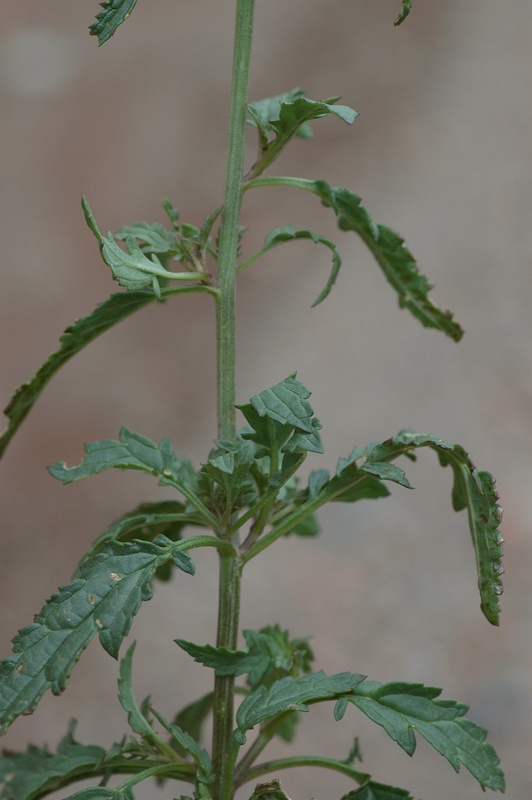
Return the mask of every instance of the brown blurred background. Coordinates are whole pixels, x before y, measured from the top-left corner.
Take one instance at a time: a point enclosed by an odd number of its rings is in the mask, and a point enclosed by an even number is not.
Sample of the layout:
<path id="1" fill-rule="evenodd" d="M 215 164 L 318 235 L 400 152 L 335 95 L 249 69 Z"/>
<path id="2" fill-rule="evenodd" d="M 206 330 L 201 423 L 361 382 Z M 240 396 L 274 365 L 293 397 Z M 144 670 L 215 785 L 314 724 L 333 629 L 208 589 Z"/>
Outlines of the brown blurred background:
<path id="1" fill-rule="evenodd" d="M 328 253 L 305 242 L 282 247 L 241 277 L 239 292 L 238 398 L 241 402 L 297 369 L 324 427 L 325 455 L 308 461 L 333 469 L 338 456 L 409 426 L 463 444 L 480 467 L 495 473 L 505 512 L 505 591 L 501 629 L 492 628 L 480 614 L 466 513 L 454 514 L 450 502 L 451 477 L 428 451 L 406 469 L 416 492 L 396 488 L 388 500 L 327 508 L 321 515 L 323 534 L 314 541 L 287 539 L 250 566 L 244 590 L 243 627 L 280 623 L 298 637 L 313 633 L 317 669 L 363 672 L 375 680 L 423 681 L 472 706 L 470 716 L 488 728 L 507 775 L 507 797 L 526 800 L 531 797 L 532 713 L 532 426 L 531 127 L 532 7 L 529 0 L 418 0 L 403 27 L 393 28 L 400 0 L 258 0 L 251 99 L 261 99 L 301 85 L 313 99 L 338 94 L 361 114 L 351 129 L 335 118 L 315 122 L 313 142 L 295 141 L 272 171 L 325 180 L 358 192 L 375 219 L 400 231 L 435 287 L 434 301 L 453 310 L 467 332 L 459 346 L 403 312 L 371 256 L 353 236 L 336 232 L 334 218 L 312 197 L 274 189 L 249 194 L 244 208 L 249 253 L 274 226 L 291 223 L 335 237 L 345 261 L 336 288 L 322 306 L 309 310 L 330 269 Z M 234 0 L 140 0 L 129 22 L 100 50 L 86 29 L 99 9 L 95 0 L 20 0 L 2 4 L 0 32 L 0 253 L 0 395 L 3 403 L 55 348 L 62 329 L 116 291 L 78 206 L 81 191 L 86 194 L 103 231 L 142 219 L 164 221 L 159 200 L 169 197 L 185 219 L 197 225 L 221 200 Z M 116 435 L 121 423 L 156 440 L 170 433 L 177 451 L 203 461 L 215 434 L 213 319 L 209 298 L 197 296 L 146 309 L 92 344 L 53 380 L 0 464 L 2 656 L 16 630 L 28 623 L 57 585 L 67 583 L 79 557 L 109 522 L 140 501 L 167 496 L 149 478 L 131 473 L 108 474 L 63 489 L 44 469 L 58 459 L 79 463 L 83 442 Z M 180 575 L 170 587 L 159 585 L 132 627 L 138 642 L 134 689 L 167 715 L 209 688 L 210 675 L 177 649 L 173 638 L 214 641 L 215 558 L 201 551 L 196 578 Z M 465 770 L 459 775 L 421 740 L 412 761 L 382 731 L 353 711 L 337 724 L 328 705 L 305 716 L 291 754 L 308 751 L 345 757 L 354 735 L 360 735 L 365 770 L 426 800 L 479 799 L 482 790 Z M 79 717 L 78 738 L 109 745 L 126 731 L 126 719 L 116 700 L 117 666 L 95 641 L 82 659 L 63 697 L 46 696 L 34 716 L 17 721 L 3 741 L 6 747 L 21 748 L 29 741 L 55 746 L 72 716 Z M 342 776 L 311 770 L 280 776 L 292 800 L 333 800 L 352 787 Z M 138 799 L 174 797 L 186 788 L 139 788 Z"/>

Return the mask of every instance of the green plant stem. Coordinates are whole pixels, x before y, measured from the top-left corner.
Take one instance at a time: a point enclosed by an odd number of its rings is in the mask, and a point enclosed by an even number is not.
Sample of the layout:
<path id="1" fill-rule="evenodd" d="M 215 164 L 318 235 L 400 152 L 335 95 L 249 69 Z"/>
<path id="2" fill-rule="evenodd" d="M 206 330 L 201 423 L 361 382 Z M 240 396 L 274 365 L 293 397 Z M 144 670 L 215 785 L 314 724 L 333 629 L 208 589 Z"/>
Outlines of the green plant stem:
<path id="1" fill-rule="evenodd" d="M 256 779 L 263 775 L 282 770 L 298 767 L 318 767 L 333 770 L 345 775 L 351 778 L 360 785 L 368 781 L 370 776 L 351 767 L 347 763 L 330 758 L 317 756 L 301 756 L 289 758 L 278 759 L 263 763 L 251 768 L 243 777 L 237 787 L 243 784 Z"/>
<path id="2" fill-rule="evenodd" d="M 212 755 L 213 771 L 215 775 L 213 794 L 214 800 L 230 800 L 232 796 L 232 785 L 234 761 L 232 754 L 232 736 L 234 721 L 234 676 L 216 676 L 215 681 L 213 715 L 214 722 Z M 241 564 L 236 558 L 220 555 L 219 613 L 217 646 L 233 650 L 237 649 L 240 600 Z"/>
<path id="3" fill-rule="evenodd" d="M 218 403 L 218 433 L 220 438 L 233 440 L 236 434 L 235 413 L 235 323 L 236 265 L 239 235 L 239 226 L 242 198 L 242 180 L 244 157 L 245 125 L 250 63 L 254 5 L 254 0 L 237 0 L 235 37 L 228 144 L 223 209 L 219 240 L 218 279 L 221 294 L 217 316 Z"/>
<path id="4" fill-rule="evenodd" d="M 316 194 L 315 181 L 307 179 L 284 176 L 271 176 L 267 177 L 261 177 L 250 180 L 244 183 L 242 188 L 244 192 L 252 188 L 275 187 L 284 187 L 301 189 Z"/>
<path id="5" fill-rule="evenodd" d="M 250 66 L 254 7 L 254 0 L 237 0 L 228 144 L 223 208 L 219 239 L 218 276 L 220 296 L 217 305 L 217 393 L 218 437 L 235 441 L 236 435 L 235 402 L 235 323 L 236 273 L 240 217 L 243 193 L 242 188 L 246 110 Z M 234 676 L 216 676 L 214 689 L 212 761 L 215 780 L 212 788 L 214 800 L 230 800 L 232 796 L 232 775 L 234 763 L 232 740 L 234 713 Z M 240 596 L 241 564 L 236 557 L 220 554 L 220 573 L 217 645 L 236 650 L 237 642 Z"/>
<path id="6" fill-rule="evenodd" d="M 285 713 L 280 714 L 263 727 L 259 735 L 237 765 L 234 774 L 234 785 L 235 789 L 248 781 L 248 774 L 251 767 L 256 759 L 272 739 L 278 728 L 287 717 L 293 712 L 290 711 Z"/>

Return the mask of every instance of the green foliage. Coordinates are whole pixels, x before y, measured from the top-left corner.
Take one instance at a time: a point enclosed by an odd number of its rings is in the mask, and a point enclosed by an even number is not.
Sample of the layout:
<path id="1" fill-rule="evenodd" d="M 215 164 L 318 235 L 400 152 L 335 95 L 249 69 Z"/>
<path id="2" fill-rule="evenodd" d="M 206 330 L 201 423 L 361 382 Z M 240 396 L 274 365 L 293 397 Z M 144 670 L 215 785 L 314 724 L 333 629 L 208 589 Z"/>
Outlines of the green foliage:
<path id="1" fill-rule="evenodd" d="M 179 212 L 167 199 L 161 202 L 170 224 L 136 222 L 102 236 L 85 197 L 81 200 L 87 224 L 98 241 L 102 260 L 126 292 L 114 295 L 65 331 L 59 346 L 30 381 L 16 391 L 5 412 L 10 422 L 0 438 L 0 455 L 56 371 L 96 337 L 155 300 L 199 291 L 213 295 L 216 309 L 218 381 L 217 385 L 218 439 L 199 470 L 175 452 L 168 436 L 157 443 L 124 427 L 118 438 L 88 443 L 81 464 L 70 468 L 60 461 L 48 469 L 64 485 L 111 469 L 142 470 L 182 497 L 140 504 L 116 520 L 97 538 L 82 559 L 72 581 L 51 596 L 33 622 L 13 638 L 13 653 L 0 663 L 0 732 L 4 732 L 19 715 L 33 712 L 45 691 L 61 692 L 84 649 L 96 634 L 105 650 L 115 658 L 143 601 L 151 599 L 153 577 L 168 580 L 176 568 L 193 576 L 196 567 L 188 551 L 203 546 L 215 547 L 220 557 L 219 617 L 216 646 L 175 639 L 178 646 L 198 662 L 213 670 L 214 690 L 187 704 L 169 721 L 150 706 L 150 697 L 138 704 L 132 688 L 133 643 L 119 665 L 119 698 L 132 734 L 108 749 L 76 742 L 73 723 L 55 753 L 32 745 L 23 753 L 4 753 L 0 758 L 1 800 L 37 800 L 82 778 L 101 778 L 102 784 L 70 794 L 69 800 L 135 800 L 133 786 L 148 778 L 193 783 L 193 800 L 233 800 L 235 791 L 252 780 L 286 768 L 316 766 L 342 773 L 357 785 L 341 800 L 414 800 L 408 791 L 380 783 L 354 768 L 361 756 L 357 740 L 345 761 L 325 756 L 296 756 L 254 764 L 274 735 L 288 742 L 294 738 L 299 715 L 316 702 L 334 700 L 334 716 L 339 721 L 353 704 L 412 756 L 418 732 L 458 771 L 463 764 L 484 788 L 504 791 L 504 777 L 484 729 L 465 717 L 467 705 L 439 698 L 442 690 L 416 683 L 375 683 L 358 674 L 311 672 L 313 654 L 306 638 L 293 639 L 278 625 L 243 631 L 245 646 L 238 648 L 240 581 L 246 563 L 289 533 L 312 538 L 319 530 L 316 513 L 326 503 L 386 498 L 389 483 L 413 489 L 404 471 L 393 462 L 403 455 L 414 461 L 419 447 L 434 449 L 442 466 L 450 466 L 454 476 L 452 499 L 455 511 L 467 509 L 476 560 L 482 612 L 493 625 L 499 625 L 503 538 L 498 528 L 502 515 L 492 475 L 478 471 L 463 448 L 435 436 L 403 430 L 396 437 L 353 449 L 348 458 L 340 458 L 334 475 L 321 468 L 312 470 L 303 489 L 298 471 L 309 453 L 322 454 L 321 426 L 309 402 L 310 392 L 293 374 L 238 406 L 247 424 L 239 433 L 235 430 L 234 303 L 236 276 L 274 247 L 301 239 L 326 246 L 332 254 L 332 271 L 314 306 L 326 299 L 337 279 L 342 262 L 335 243 L 323 235 L 286 224 L 269 232 L 261 249 L 241 262 L 243 192 L 255 186 L 285 186 L 310 191 L 335 212 L 340 230 L 355 232 L 367 246 L 397 294 L 400 307 L 406 307 L 426 327 L 438 329 L 457 342 L 463 330 L 428 297 L 431 287 L 398 233 L 374 222 L 356 194 L 320 180 L 261 176 L 294 137 L 311 138 L 310 123 L 330 114 L 351 125 L 358 113 L 333 97 L 323 101 L 310 100 L 300 88 L 256 103 L 246 103 L 254 0 L 238 0 L 227 169 L 223 204 L 207 215 L 200 228 L 180 221 Z M 137 0 L 106 0 L 89 32 L 103 45 L 128 17 Z M 246 122 L 258 131 L 258 156 L 243 179 L 244 134 Z M 289 800 L 277 778 L 257 784 L 250 800 Z M 213 755 L 201 745 L 205 722 L 213 713 Z M 401 24 L 411 11 L 411 0 L 404 0 L 395 25 Z M 239 750 L 254 727 L 257 738 L 241 756 Z M 130 776 L 112 789 L 106 784 L 115 775 Z M 208 529 L 202 533 L 183 538 L 188 527 Z M 171 261 L 179 263 L 181 273 L 168 270 Z M 244 697 L 235 713 L 235 695 Z"/>
<path id="2" fill-rule="evenodd" d="M 246 741 L 245 733 L 261 722 L 287 711 L 308 711 L 308 703 L 332 698 L 350 691 L 364 680 L 364 676 L 347 673 L 342 673 L 328 677 L 321 671 L 316 673 L 307 674 L 296 680 L 289 676 L 275 682 L 268 688 L 262 685 L 245 698 L 239 708 L 236 715 L 237 727 L 233 735 L 236 742 L 241 745 Z"/>
<path id="3" fill-rule="evenodd" d="M 335 717 L 340 719 L 347 703 L 353 704 L 372 720 L 383 727 L 390 737 L 411 756 L 416 748 L 415 730 L 445 757 L 458 773 L 462 763 L 479 782 L 483 788 L 504 791 L 505 786 L 503 774 L 498 766 L 499 760 L 492 746 L 485 741 L 487 731 L 463 716 L 469 711 L 466 705 L 450 700 L 438 699 L 442 690 L 420 684 L 394 683 L 382 684 L 370 681 L 366 681 L 354 688 L 353 692 L 340 700 L 335 710 Z"/>
<path id="4" fill-rule="evenodd" d="M 145 542 L 124 543 L 112 541 L 106 545 L 104 553 L 96 555 L 80 566 L 78 579 L 60 589 L 48 601 L 31 625 L 21 630 L 13 640 L 13 653 L 0 663 L 0 732 L 4 732 L 18 716 L 32 712 L 47 688 L 56 694 L 63 692 L 73 667 L 90 641 L 97 633 L 104 649 L 116 659 L 120 645 L 129 630 L 142 601 L 151 599 L 151 581 L 157 568 L 172 557 L 180 545 Z M 187 557 L 190 564 L 187 571 L 192 572 L 191 559 Z M 176 565 L 183 567 L 176 558 Z"/>
<path id="5" fill-rule="evenodd" d="M 114 34 L 117 28 L 128 18 L 136 4 L 137 0 L 107 0 L 100 4 L 103 10 L 95 17 L 97 21 L 90 26 L 90 34 L 98 37 L 98 45 L 100 46 L 110 39 Z"/>

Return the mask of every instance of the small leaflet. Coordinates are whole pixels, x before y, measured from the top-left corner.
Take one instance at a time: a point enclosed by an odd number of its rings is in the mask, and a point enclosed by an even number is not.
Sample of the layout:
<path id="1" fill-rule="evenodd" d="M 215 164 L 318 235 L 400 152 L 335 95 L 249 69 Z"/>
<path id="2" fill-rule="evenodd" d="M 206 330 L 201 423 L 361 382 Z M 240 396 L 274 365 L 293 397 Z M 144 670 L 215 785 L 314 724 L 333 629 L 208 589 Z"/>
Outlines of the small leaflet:
<path id="1" fill-rule="evenodd" d="M 96 15 L 96 22 L 89 27 L 90 34 L 98 37 L 98 46 L 102 45 L 112 37 L 120 25 L 127 20 L 136 4 L 137 0 L 107 0 L 100 4 L 103 10 Z"/>

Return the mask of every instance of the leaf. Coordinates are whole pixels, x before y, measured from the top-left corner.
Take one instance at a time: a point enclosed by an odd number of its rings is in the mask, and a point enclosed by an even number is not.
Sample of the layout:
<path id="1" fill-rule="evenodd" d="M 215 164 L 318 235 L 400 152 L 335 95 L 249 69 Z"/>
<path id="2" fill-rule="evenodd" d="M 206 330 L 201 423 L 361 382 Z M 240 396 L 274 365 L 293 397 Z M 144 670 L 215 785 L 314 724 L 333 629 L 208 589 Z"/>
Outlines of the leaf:
<path id="1" fill-rule="evenodd" d="M 98 46 L 101 46 L 113 36 L 117 28 L 128 18 L 136 4 L 137 0 L 108 0 L 100 4 L 103 10 L 97 14 L 96 18 L 97 22 L 93 23 L 89 28 L 90 34 L 98 37 Z"/>
<path id="2" fill-rule="evenodd" d="M 498 625 L 500 609 L 498 600 L 503 590 L 501 576 L 505 571 L 501 562 L 503 537 L 497 529 L 502 519 L 502 510 L 498 503 L 499 496 L 496 491 L 493 477 L 488 472 L 479 472 L 464 449 L 459 445 L 454 445 L 431 434 L 418 434 L 410 430 L 403 430 L 397 436 L 379 445 L 372 446 L 368 454 L 365 467 L 373 462 L 389 461 L 420 447 L 428 447 L 435 450 L 442 466 L 450 465 L 453 469 L 454 481 L 452 497 L 454 510 L 459 511 L 467 507 L 468 511 L 470 531 L 475 552 L 482 611 L 491 624 Z"/>
<path id="3" fill-rule="evenodd" d="M 111 524 L 107 530 L 95 540 L 88 552 L 83 558 L 81 563 L 103 550 L 107 541 L 124 541 L 141 540 L 152 541 L 158 536 L 163 536 L 174 542 L 180 540 L 183 529 L 189 525 L 203 525 L 203 520 L 193 513 L 186 512 L 186 505 L 178 501 L 167 500 L 153 503 L 143 503 Z M 155 577 L 161 580 L 168 580 L 172 573 L 172 565 L 170 561 L 158 568 Z"/>
<path id="4" fill-rule="evenodd" d="M 177 245 L 175 232 L 170 233 L 159 223 L 152 223 L 151 225 L 145 222 L 138 222 L 128 226 L 123 226 L 115 233 L 115 238 L 122 241 L 126 240 L 131 236 L 140 242 L 141 249 L 146 253 L 153 253 L 163 255 L 173 255 L 179 252 Z"/>
<path id="5" fill-rule="evenodd" d="M 350 691 L 364 680 L 364 676 L 347 673 L 341 673 L 328 677 L 321 671 L 316 673 L 307 674 L 297 680 L 291 677 L 287 677 L 273 683 L 271 687 L 260 686 L 244 699 L 237 712 L 236 719 L 238 728 L 233 735 L 235 742 L 241 745 L 246 741 L 245 733 L 259 723 L 280 713 L 288 711 L 308 711 L 307 703 L 320 700 L 330 699 L 336 696 Z"/>
<path id="6" fill-rule="evenodd" d="M 314 432 L 311 420 L 313 413 L 312 407 L 307 401 L 311 394 L 295 377 L 296 373 L 292 373 L 289 377 L 272 387 L 251 398 L 250 403 L 260 417 L 266 417 L 278 422 L 282 425 L 289 425 L 311 434 Z"/>
<path id="7" fill-rule="evenodd" d="M 178 549 L 179 545 L 162 546 L 149 542 L 136 542 L 130 543 L 108 542 L 104 553 L 97 555 L 80 566 L 78 579 L 60 588 L 47 602 L 32 624 L 19 632 L 13 640 L 13 653 L 0 663 L 0 733 L 4 732 L 19 715 L 32 713 L 47 688 L 58 695 L 65 687 L 73 667 L 92 638 L 97 634 L 104 649 L 117 659 L 120 644 L 129 631 L 134 617 L 143 601 L 149 600 L 152 595 L 150 584 L 156 569 L 172 556 L 173 548 Z"/>
<path id="8" fill-rule="evenodd" d="M 64 462 L 58 462 L 49 467 L 50 474 L 65 485 L 112 468 L 140 470 L 158 476 L 165 474 L 167 478 L 180 473 L 180 463 L 172 448 L 171 440 L 166 436 L 158 445 L 142 435 L 133 433 L 124 426 L 120 431 L 119 441 L 106 439 L 84 445 L 86 456 L 78 467 L 67 468 Z"/>
<path id="9" fill-rule="evenodd" d="M 303 138 L 311 138 L 312 133 L 308 123 L 331 113 L 351 125 L 359 114 L 348 106 L 336 105 L 338 98 L 331 98 L 327 101 L 315 101 L 305 97 L 302 89 L 295 89 L 289 93 L 248 105 L 251 124 L 257 127 L 259 135 L 259 156 L 249 175 L 253 177 L 258 176 L 271 164 L 293 137 L 298 135 Z M 269 135 L 273 130 L 274 138 L 270 140 Z"/>
<path id="10" fill-rule="evenodd" d="M 419 684 L 395 683 L 381 684 L 369 680 L 354 687 L 347 701 L 357 707 L 372 720 L 383 727 L 391 738 L 411 756 L 416 748 L 415 730 L 422 735 L 458 772 L 461 764 L 467 768 L 483 787 L 504 791 L 505 786 L 503 774 L 498 765 L 499 759 L 492 746 L 485 741 L 488 732 L 464 716 L 469 707 L 455 701 L 438 699 L 442 689 Z"/>
<path id="11" fill-rule="evenodd" d="M 73 737 L 75 722 L 70 725 L 69 732 L 60 743 L 56 754 L 32 745 L 23 753 L 4 753 L 0 759 L 0 780 L 4 784 L 0 797 L 4 800 L 33 800 L 66 785 L 98 768 L 108 753 L 104 748 L 92 745 L 87 746 L 77 743 Z"/>
<path id="12" fill-rule="evenodd" d="M 120 663 L 120 677 L 118 681 L 119 691 L 119 701 L 122 707 L 128 713 L 128 722 L 132 730 L 148 741 L 153 741 L 154 737 L 154 732 L 148 720 L 138 706 L 132 690 L 132 661 L 136 643 L 135 641 L 130 647 Z"/>
<path id="13" fill-rule="evenodd" d="M 196 475 L 188 459 L 178 459 L 173 450 L 171 440 L 166 436 L 157 446 L 153 441 L 124 427 L 120 430 L 119 441 L 109 439 L 85 444 L 86 457 L 78 467 L 67 468 L 64 462 L 57 462 L 49 467 L 50 474 L 65 485 L 112 468 L 141 470 L 159 478 L 161 484 L 172 486 L 182 493 L 203 519 L 204 524 L 216 531 L 219 527 L 219 521 L 205 506 L 197 493 L 199 489 Z"/>
<path id="14" fill-rule="evenodd" d="M 18 388 L 4 412 L 9 420 L 9 424 L 0 437 L 0 457 L 2 456 L 12 437 L 27 415 L 51 378 L 65 363 L 100 335 L 135 312 L 153 302 L 157 298 L 151 289 L 135 292 L 114 294 L 106 301 L 101 304 L 90 314 L 80 319 L 66 329 L 60 340 L 61 346 L 42 365 L 32 379 Z"/>
<path id="15" fill-rule="evenodd" d="M 403 0 L 401 12 L 393 24 L 396 26 L 400 25 L 406 18 L 409 14 L 411 10 L 412 4 L 412 0 Z"/>
<path id="16" fill-rule="evenodd" d="M 265 248 L 269 249 L 279 245 L 285 242 L 303 239 L 309 239 L 318 244 L 322 244 L 331 250 L 333 265 L 331 273 L 325 287 L 311 306 L 314 307 L 321 303 L 329 294 L 335 282 L 341 266 L 341 258 L 335 243 L 326 237 L 315 233 L 309 230 L 296 230 L 293 225 L 289 225 L 282 227 L 278 227 L 272 230 L 267 236 L 265 240 Z"/>
<path id="17" fill-rule="evenodd" d="M 198 768 L 196 778 L 201 783 L 210 784 L 212 776 L 212 766 L 209 754 L 206 750 L 200 747 L 190 734 L 184 731 L 175 724 L 167 722 L 155 709 L 151 709 L 154 715 L 163 726 L 172 736 L 180 747 L 191 755 Z"/>
<path id="18" fill-rule="evenodd" d="M 210 459 L 202 468 L 202 473 L 208 476 L 222 488 L 222 509 L 228 514 L 256 500 L 256 493 L 250 473 L 250 467 L 244 447 L 243 451 L 239 450 L 228 452 Z"/>
<path id="19" fill-rule="evenodd" d="M 404 239 L 387 227 L 373 223 L 367 210 L 361 206 L 361 198 L 345 188 L 332 189 L 325 181 L 315 181 L 312 190 L 321 197 L 323 204 L 333 208 L 338 218 L 338 226 L 345 231 L 353 231 L 359 235 L 374 256 L 389 282 L 397 292 L 400 308 L 406 307 L 424 326 L 439 329 L 455 341 L 459 341 L 463 334 L 462 329 L 452 318 L 450 311 L 442 311 L 427 297 L 432 285 L 419 271 L 414 258 L 404 245 Z"/>
<path id="20" fill-rule="evenodd" d="M 399 788 L 386 785 L 369 780 L 365 785 L 356 790 L 350 792 L 343 796 L 341 800 L 415 800 L 411 794 L 407 791 Z"/>
<path id="21" fill-rule="evenodd" d="M 111 789 L 103 787 L 92 787 L 80 791 L 68 796 L 65 800 L 135 800 L 135 796 L 131 787 Z"/>
<path id="22" fill-rule="evenodd" d="M 195 741 L 200 742 L 203 725 L 213 706 L 214 696 L 214 692 L 210 692 L 182 709 L 175 717 L 174 722 L 179 728 L 190 735 Z M 175 744 L 175 748 L 178 753 L 184 757 L 186 751 L 182 748 L 173 740 L 171 744 Z"/>
<path id="23" fill-rule="evenodd" d="M 297 639 L 290 641 L 287 630 L 283 632 L 278 625 L 257 631 L 247 630 L 243 632 L 248 647 L 244 650 L 230 650 L 224 647 L 216 647 L 209 645 L 200 646 L 185 640 L 175 640 L 178 645 L 199 663 L 214 669 L 217 676 L 238 676 L 246 674 L 250 685 L 254 687 L 267 678 L 280 678 L 290 674 L 297 678 L 310 671 L 310 663 L 314 658 L 307 639 Z"/>

